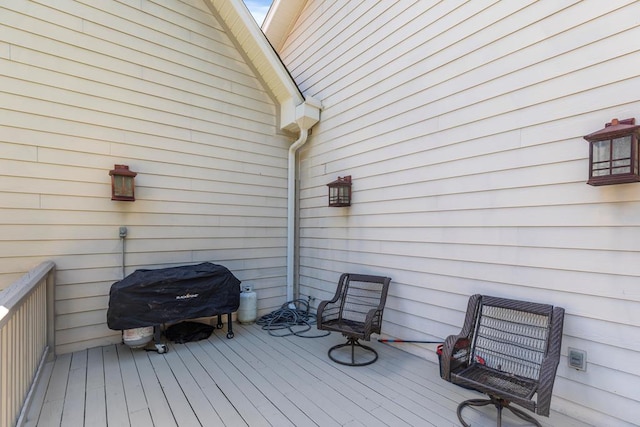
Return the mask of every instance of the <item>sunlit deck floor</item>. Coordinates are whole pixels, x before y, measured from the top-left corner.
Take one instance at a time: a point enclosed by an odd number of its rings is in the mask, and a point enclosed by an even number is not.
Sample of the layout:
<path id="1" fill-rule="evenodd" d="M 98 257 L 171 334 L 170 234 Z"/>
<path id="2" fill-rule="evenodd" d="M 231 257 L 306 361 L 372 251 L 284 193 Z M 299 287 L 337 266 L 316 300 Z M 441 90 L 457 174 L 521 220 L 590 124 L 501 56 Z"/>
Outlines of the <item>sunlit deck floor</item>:
<path id="1" fill-rule="evenodd" d="M 225 339 L 226 328 L 215 332 L 208 340 L 185 344 L 171 344 L 166 354 L 129 349 L 126 345 L 114 345 L 63 355 L 45 366 L 27 418 L 27 425 L 50 426 L 186 426 L 323 426 L 459 426 L 456 414 L 457 404 L 466 398 L 482 396 L 447 383 L 439 378 L 437 365 L 386 344 L 372 341 L 380 356 L 378 362 L 365 367 L 346 367 L 329 361 L 326 353 L 329 346 L 344 341 L 338 334 L 316 339 L 273 337 L 256 325 L 244 326 L 235 323 L 235 339 Z M 475 426 L 495 426 L 495 408 L 465 409 L 466 418 Z M 539 418 L 544 426 L 581 426 L 579 422 L 553 412 L 550 418 Z M 509 415 L 504 418 L 503 426 L 523 425 Z"/>

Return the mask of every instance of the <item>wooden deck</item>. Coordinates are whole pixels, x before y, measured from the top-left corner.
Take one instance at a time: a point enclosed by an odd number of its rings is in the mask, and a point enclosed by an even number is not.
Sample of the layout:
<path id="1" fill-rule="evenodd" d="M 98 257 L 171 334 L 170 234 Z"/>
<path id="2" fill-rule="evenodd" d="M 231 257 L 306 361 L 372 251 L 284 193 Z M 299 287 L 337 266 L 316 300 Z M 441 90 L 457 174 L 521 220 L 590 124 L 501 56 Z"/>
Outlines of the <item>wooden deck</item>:
<path id="1" fill-rule="evenodd" d="M 377 362 L 366 367 L 347 367 L 331 362 L 325 353 L 330 346 L 344 340 L 340 335 L 314 339 L 295 337 L 280 338 L 271 336 L 257 325 L 245 326 L 234 324 L 235 339 L 225 339 L 225 329 L 216 331 L 208 340 L 194 343 L 171 345 L 167 354 L 128 349 L 126 345 L 114 345 L 63 355 L 45 366 L 25 424 L 33 426 L 187 426 L 368 426 L 457 426 L 456 407 L 461 400 L 480 395 L 449 384 L 439 378 L 437 365 L 386 344 L 371 342 L 381 355 Z M 495 409 L 487 408 L 481 412 L 468 408 L 465 413 L 474 426 L 495 426 Z M 539 418 L 545 427 L 580 426 L 584 424 L 553 412 L 550 418 Z M 503 426 L 523 425 L 506 415 Z"/>

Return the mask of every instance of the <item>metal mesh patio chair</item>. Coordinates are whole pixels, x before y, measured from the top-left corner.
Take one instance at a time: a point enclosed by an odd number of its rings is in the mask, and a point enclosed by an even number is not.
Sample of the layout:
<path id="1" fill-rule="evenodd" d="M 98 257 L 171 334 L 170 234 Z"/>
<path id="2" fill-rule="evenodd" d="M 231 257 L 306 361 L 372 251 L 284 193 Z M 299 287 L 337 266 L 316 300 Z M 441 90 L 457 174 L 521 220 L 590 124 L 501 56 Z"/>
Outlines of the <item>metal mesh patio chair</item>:
<path id="1" fill-rule="evenodd" d="M 322 301 L 319 305 L 317 312 L 317 328 L 321 330 L 339 332 L 347 338 L 347 342 L 331 347 L 328 352 L 329 358 L 337 363 L 352 366 L 364 366 L 375 362 L 378 357 L 377 352 L 371 347 L 361 344 L 359 340 L 369 341 L 371 333 L 380 334 L 381 330 L 382 318 L 388 290 L 391 279 L 387 277 L 345 273 L 341 277 L 334 297 L 328 301 Z"/>
<path id="2" fill-rule="evenodd" d="M 460 386 L 476 390 L 488 395 L 490 399 L 471 399 L 463 402 L 458 406 L 457 415 L 463 426 L 469 426 L 462 418 L 462 410 L 467 406 L 483 406 L 493 404 L 498 410 L 497 425 L 501 426 L 502 408 L 508 409 L 517 416 L 539 427 L 539 422 L 528 413 L 510 404 L 514 403 L 538 415 L 549 416 L 552 391 L 560 354 L 564 314 L 564 309 L 550 305 L 473 294 L 469 301 L 464 324 L 460 334 L 449 336 L 444 342 L 440 359 L 442 378 Z"/>

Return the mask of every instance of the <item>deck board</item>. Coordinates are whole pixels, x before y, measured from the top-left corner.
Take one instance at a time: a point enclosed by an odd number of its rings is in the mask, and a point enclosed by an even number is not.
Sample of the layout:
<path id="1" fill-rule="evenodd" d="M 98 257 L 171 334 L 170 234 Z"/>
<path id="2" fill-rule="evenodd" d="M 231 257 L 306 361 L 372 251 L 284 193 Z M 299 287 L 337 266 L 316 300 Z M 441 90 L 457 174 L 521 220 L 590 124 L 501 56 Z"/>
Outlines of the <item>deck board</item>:
<path id="1" fill-rule="evenodd" d="M 186 345 L 178 345 L 170 349 L 172 350 L 167 356 L 178 357 L 191 374 L 197 385 L 201 393 L 207 400 L 216 413 L 211 419 L 214 425 L 230 425 L 242 427 L 247 425 L 243 419 L 231 403 L 222 392 L 216 383 L 208 374 L 204 367 L 196 358 Z"/>
<path id="2" fill-rule="evenodd" d="M 212 350 L 208 344 L 204 345 L 199 343 L 189 343 L 185 345 L 202 365 L 206 371 L 241 418 L 250 426 L 268 426 L 270 425 L 257 408 L 256 402 L 261 400 L 262 396 L 257 394 L 255 400 L 251 399 L 253 391 L 244 386 L 244 393 L 239 387 L 242 378 L 239 372 L 235 372 L 235 367 L 232 371 L 225 364 L 219 365 L 216 361 L 223 362 L 223 356 L 218 352 Z M 228 375 L 234 375 L 238 378 L 237 382 Z"/>
<path id="3" fill-rule="evenodd" d="M 302 425 L 314 425 L 314 422 L 324 426 L 338 426 L 343 425 L 335 420 L 335 414 L 322 408 L 306 394 L 300 392 L 308 375 L 301 375 L 293 371 L 290 364 L 282 364 L 282 357 L 273 358 L 272 350 L 261 342 L 252 339 L 248 333 L 247 340 L 239 341 L 229 340 L 228 345 L 246 364 L 254 369 L 257 375 L 252 375 L 251 381 L 262 390 L 271 389 L 270 395 L 273 402 L 280 410 L 284 410 L 292 423 L 297 426 Z"/>
<path id="4" fill-rule="evenodd" d="M 132 425 L 136 426 L 141 425 L 152 425 L 151 417 L 149 412 L 146 398 L 134 359 L 130 349 L 125 346 L 116 346 L 119 363 L 123 388 L 127 405 L 127 410 Z M 135 415 L 136 423 L 133 423 L 132 417 Z"/>
<path id="5" fill-rule="evenodd" d="M 363 422 L 369 426 L 386 426 L 369 412 L 376 408 L 375 404 L 360 392 L 356 392 L 354 385 L 344 381 L 348 378 L 338 374 L 334 378 L 331 374 L 337 374 L 334 364 L 326 358 L 326 347 L 320 352 L 299 351 L 298 347 L 288 339 L 280 338 L 275 338 L 258 329 L 247 329 L 251 334 L 248 340 L 255 346 L 269 352 L 275 365 L 297 379 L 299 391 L 304 395 L 313 396 L 319 406 L 339 422 L 344 425 L 355 419 Z M 302 344 L 312 344 L 305 338 L 300 338 Z M 288 364 L 282 364 L 282 360 L 288 360 Z"/>
<path id="6" fill-rule="evenodd" d="M 246 349 L 248 353 L 251 348 L 257 348 L 260 352 L 260 358 L 266 365 L 265 373 L 272 372 L 289 385 L 290 390 L 286 395 L 292 397 L 299 396 L 305 398 L 297 403 L 311 418 L 322 425 L 343 425 L 352 420 L 353 416 L 349 412 L 337 405 L 336 401 L 329 399 L 335 392 L 296 363 L 283 364 L 281 360 L 290 358 L 291 354 L 284 354 L 280 352 L 266 341 L 260 339 L 252 334 L 247 334 Z"/>
<path id="7" fill-rule="evenodd" d="M 64 401 L 62 417 L 62 424 L 66 427 L 82 427 L 84 423 L 85 413 L 85 403 L 86 377 L 87 369 L 87 350 L 73 353 L 71 361 L 70 368 Z"/>
<path id="8" fill-rule="evenodd" d="M 42 368 L 38 382 L 38 387 L 35 389 L 31 403 L 31 408 L 36 409 L 39 413 L 35 413 L 32 411 L 28 411 L 23 422 L 24 427 L 33 427 L 37 425 L 38 420 L 38 416 L 44 406 L 44 402 L 49 382 L 52 374 L 53 368 L 55 363 L 52 361 L 44 364 L 43 368 Z"/>
<path id="9" fill-rule="evenodd" d="M 213 427 L 223 425 L 223 422 L 207 397 L 194 378 L 188 367 L 180 357 L 174 347 L 173 350 L 168 352 L 165 358 L 167 367 L 170 369 L 179 386 L 198 421 L 203 426 L 209 426 Z"/>
<path id="10" fill-rule="evenodd" d="M 424 404 L 423 397 L 418 404 L 407 398 L 407 394 L 399 390 L 400 386 L 396 382 L 399 377 L 387 370 L 376 370 L 377 361 L 366 369 L 359 372 L 350 367 L 340 365 L 335 367 L 345 375 L 358 382 L 364 387 L 362 391 L 368 399 L 376 402 L 379 406 L 376 410 L 377 417 L 381 419 L 388 419 L 397 418 L 396 424 L 419 425 L 427 426 L 432 425 L 447 425 L 434 423 L 432 418 L 432 414 Z M 326 354 L 327 347 L 317 340 L 310 343 L 318 354 Z M 344 340 L 339 335 L 335 335 L 335 342 L 338 343 Z M 382 412 L 388 413 L 383 417 Z M 379 347 L 372 343 L 372 347 Z"/>
<path id="11" fill-rule="evenodd" d="M 311 426 L 381 427 L 386 426 L 457 426 L 456 407 L 461 400 L 481 395 L 444 382 L 438 376 L 438 366 L 390 345 L 372 341 L 380 356 L 377 362 L 369 366 L 354 368 L 336 364 L 327 357 L 328 348 L 345 340 L 338 334 L 320 338 L 274 337 L 256 325 L 234 325 L 235 338 L 228 340 L 224 331 L 217 331 L 207 340 L 184 344 L 169 344 L 169 353 L 157 354 L 119 344 L 63 355 L 46 365 L 34 395 L 39 397 L 28 413 L 26 426 L 62 426 L 83 425 L 88 427 L 119 426 L 227 426 L 231 427 L 290 426 L 302 427 Z M 495 426 L 495 408 L 468 409 L 464 416 L 475 426 Z M 584 425 L 553 411 L 551 418 L 539 418 L 545 427 L 578 427 Z M 512 427 L 522 424 L 505 413 L 503 426 Z"/>
<path id="12" fill-rule="evenodd" d="M 143 350 L 133 351 L 133 355 L 143 389 L 154 426 L 163 427 L 173 427 L 178 425 L 175 419 L 168 401 L 156 372 L 153 367 L 149 358 L 150 355 L 153 357 L 162 355 L 156 354 L 151 354 Z M 123 347 L 122 345 L 117 347 Z"/>
<path id="13" fill-rule="evenodd" d="M 107 409 L 107 424 L 110 426 L 130 426 L 128 412 L 121 371 L 117 355 L 117 350 L 116 346 L 108 346 L 103 348 L 103 357 L 105 381 L 105 405 Z"/>
<path id="14" fill-rule="evenodd" d="M 71 364 L 72 354 L 65 354 L 58 357 L 53 367 L 53 370 L 49 379 L 48 385 L 42 409 L 42 414 L 38 422 L 38 426 L 46 427 L 51 426 L 56 426 L 61 424 L 63 410 L 68 377 Z"/>
<path id="15" fill-rule="evenodd" d="M 378 419 L 369 414 L 379 406 L 376 402 L 367 397 L 367 389 L 362 384 L 352 381 L 338 370 L 340 367 L 331 362 L 326 356 L 326 350 L 328 346 L 320 351 L 309 351 L 311 342 L 304 338 L 300 338 L 299 344 L 303 346 L 304 350 L 292 340 L 271 337 L 260 330 L 259 332 L 263 339 L 271 343 L 280 353 L 282 358 L 290 362 L 288 366 L 294 365 L 303 372 L 309 379 L 309 383 L 318 395 L 321 389 L 330 392 L 323 395 L 338 406 L 343 408 L 354 416 L 358 415 L 355 419 L 362 420 L 367 425 L 381 425 Z"/>
<path id="16" fill-rule="evenodd" d="M 238 354 L 238 342 L 214 335 L 209 342 L 217 344 L 217 348 L 223 356 L 226 367 L 236 373 L 235 380 L 242 378 L 243 389 L 250 393 L 247 397 L 255 404 L 270 425 L 287 426 L 302 426 L 309 425 L 309 420 L 291 401 L 284 398 L 281 391 L 260 375 L 259 370 L 264 368 L 264 364 L 260 363 L 253 366 L 245 361 L 242 354 Z"/>
<path id="17" fill-rule="evenodd" d="M 167 362 L 167 357 L 154 357 L 150 355 L 149 359 L 161 386 L 170 410 L 173 414 L 177 425 L 197 425 L 201 424 L 194 412 L 184 392 L 170 366 Z"/>
<path id="18" fill-rule="evenodd" d="M 104 367 L 104 362 L 102 348 L 93 348 L 88 350 L 87 355 L 86 395 L 85 400 L 85 424 L 94 427 L 107 427 Z"/>

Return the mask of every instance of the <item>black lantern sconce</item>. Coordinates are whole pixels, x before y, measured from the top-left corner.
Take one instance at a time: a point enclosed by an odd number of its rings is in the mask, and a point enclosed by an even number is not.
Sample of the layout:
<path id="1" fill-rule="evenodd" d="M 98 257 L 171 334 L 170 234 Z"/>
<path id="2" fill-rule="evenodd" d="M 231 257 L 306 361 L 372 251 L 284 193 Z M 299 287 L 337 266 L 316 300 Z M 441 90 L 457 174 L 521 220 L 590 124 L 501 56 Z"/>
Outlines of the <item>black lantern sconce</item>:
<path id="1" fill-rule="evenodd" d="M 338 177 L 338 179 L 328 184 L 328 203 L 330 207 L 345 207 L 351 205 L 351 195 L 352 193 L 351 189 L 352 185 L 351 180 L 351 176 L 347 176 L 343 177 Z"/>
<path id="2" fill-rule="evenodd" d="M 134 179 L 137 173 L 129 170 L 129 166 L 125 165 L 115 165 L 113 170 L 108 171 L 111 177 L 112 191 L 111 200 L 122 201 L 135 201 L 135 186 Z"/>
<path id="3" fill-rule="evenodd" d="M 583 137 L 589 142 L 589 158 L 590 170 L 588 184 L 595 186 L 636 182 L 640 181 L 639 161 L 640 151 L 638 145 L 640 133 L 640 126 L 635 126 L 635 118 L 621 120 L 613 119 L 610 123 L 606 123 L 604 128 Z"/>

